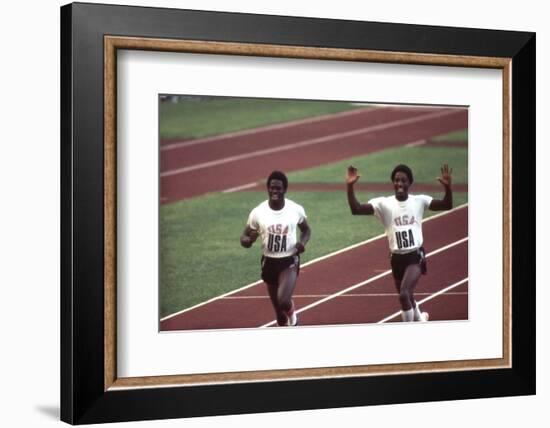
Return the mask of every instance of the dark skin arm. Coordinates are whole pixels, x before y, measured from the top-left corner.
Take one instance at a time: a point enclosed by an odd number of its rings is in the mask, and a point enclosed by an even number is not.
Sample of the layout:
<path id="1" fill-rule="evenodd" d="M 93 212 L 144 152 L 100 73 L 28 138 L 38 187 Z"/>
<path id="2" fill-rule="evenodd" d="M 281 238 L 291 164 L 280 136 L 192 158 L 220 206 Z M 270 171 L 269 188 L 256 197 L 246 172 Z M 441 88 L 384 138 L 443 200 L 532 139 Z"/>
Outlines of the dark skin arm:
<path id="1" fill-rule="evenodd" d="M 368 203 L 366 204 L 361 204 L 357 199 L 355 195 L 354 189 L 354 185 L 360 177 L 355 167 L 349 166 L 347 170 L 346 180 L 347 192 L 347 198 L 348 202 L 352 215 L 374 215 L 374 209 L 372 205 Z"/>
<path id="2" fill-rule="evenodd" d="M 258 237 L 258 232 L 247 225 L 244 230 L 240 238 L 240 242 L 242 246 L 246 248 L 250 248 L 254 242 L 255 242 Z"/>
<path id="3" fill-rule="evenodd" d="M 305 250 L 305 246 L 309 240 L 311 236 L 311 230 L 306 220 L 301 221 L 303 222 L 298 224 L 298 228 L 300 229 L 300 238 L 296 245 L 297 254 L 302 254 Z"/>
<path id="4" fill-rule="evenodd" d="M 449 169 L 448 165 L 444 164 L 441 168 L 441 176 L 436 179 L 444 186 L 445 192 L 443 199 L 439 200 L 433 199 L 430 204 L 429 209 L 435 211 L 440 211 L 449 210 L 453 207 L 452 192 L 451 186 L 452 182 L 452 168 Z"/>

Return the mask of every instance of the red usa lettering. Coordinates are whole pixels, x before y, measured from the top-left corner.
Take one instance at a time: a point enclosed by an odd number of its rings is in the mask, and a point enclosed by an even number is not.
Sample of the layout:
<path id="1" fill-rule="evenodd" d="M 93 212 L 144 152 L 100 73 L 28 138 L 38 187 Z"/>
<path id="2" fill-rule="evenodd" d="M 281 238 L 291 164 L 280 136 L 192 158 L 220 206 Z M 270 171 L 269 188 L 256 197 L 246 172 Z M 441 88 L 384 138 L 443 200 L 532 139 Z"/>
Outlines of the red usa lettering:
<path id="1" fill-rule="evenodd" d="M 268 231 L 269 233 L 286 235 L 287 233 L 288 235 L 289 228 L 288 224 L 284 229 L 282 224 L 277 224 L 275 225 L 271 225 L 268 227 Z"/>
<path id="2" fill-rule="evenodd" d="M 410 225 L 414 224 L 416 220 L 414 216 L 409 217 L 408 215 L 404 215 L 399 217 L 394 218 L 394 224 L 397 226 L 403 226 Z"/>

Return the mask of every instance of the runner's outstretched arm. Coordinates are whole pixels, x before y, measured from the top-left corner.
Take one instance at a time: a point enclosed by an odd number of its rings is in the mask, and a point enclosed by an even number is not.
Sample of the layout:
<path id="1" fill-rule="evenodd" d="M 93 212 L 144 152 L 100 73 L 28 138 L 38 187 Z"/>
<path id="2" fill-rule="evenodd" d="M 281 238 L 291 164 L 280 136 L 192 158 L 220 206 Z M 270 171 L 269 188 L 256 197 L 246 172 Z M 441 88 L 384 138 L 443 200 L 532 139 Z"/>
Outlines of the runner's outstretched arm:
<path id="1" fill-rule="evenodd" d="M 354 189 L 354 185 L 358 180 L 360 176 L 357 172 L 356 168 L 350 165 L 347 170 L 346 180 L 347 192 L 347 198 L 348 202 L 352 215 L 374 215 L 374 209 L 371 204 L 361 204 L 356 198 Z"/>
<path id="2" fill-rule="evenodd" d="M 433 199 L 430 204 L 429 209 L 435 211 L 439 211 L 450 210 L 453 206 L 452 191 L 451 187 L 452 181 L 452 168 L 449 169 L 448 165 L 444 164 L 441 168 L 441 176 L 436 179 L 444 186 L 445 192 L 443 199 L 439 200 Z"/>

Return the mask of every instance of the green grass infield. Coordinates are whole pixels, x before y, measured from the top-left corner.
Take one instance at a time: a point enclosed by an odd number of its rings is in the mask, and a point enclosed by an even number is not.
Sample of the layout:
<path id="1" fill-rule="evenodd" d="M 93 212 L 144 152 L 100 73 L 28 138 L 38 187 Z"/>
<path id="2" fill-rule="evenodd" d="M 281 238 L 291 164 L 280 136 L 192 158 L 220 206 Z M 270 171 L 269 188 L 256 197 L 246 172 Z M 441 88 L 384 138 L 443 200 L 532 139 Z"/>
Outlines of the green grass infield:
<path id="1" fill-rule="evenodd" d="M 468 151 L 466 147 L 432 147 L 428 145 L 416 147 L 398 147 L 352 158 L 318 167 L 303 170 L 288 174 L 289 183 L 343 183 L 347 167 L 351 165 L 355 166 L 361 175 L 360 182 L 365 183 L 386 183 L 390 181 L 390 174 L 393 166 L 402 163 L 406 164 L 412 169 L 415 183 L 437 183 L 436 177 L 440 175 L 440 166 L 446 163 L 453 168 L 453 183 L 468 183 Z"/>
<path id="2" fill-rule="evenodd" d="M 159 114 L 160 122 L 160 139 L 186 139 L 199 138 L 216 135 L 273 124 L 365 107 L 364 105 L 359 105 L 346 102 L 266 99 L 241 98 L 192 97 L 182 97 L 178 103 L 161 102 Z"/>
<path id="3" fill-rule="evenodd" d="M 430 141 L 437 142 L 454 142 L 458 143 L 467 142 L 468 140 L 468 130 L 466 129 L 449 133 L 440 135 L 430 139 Z"/>

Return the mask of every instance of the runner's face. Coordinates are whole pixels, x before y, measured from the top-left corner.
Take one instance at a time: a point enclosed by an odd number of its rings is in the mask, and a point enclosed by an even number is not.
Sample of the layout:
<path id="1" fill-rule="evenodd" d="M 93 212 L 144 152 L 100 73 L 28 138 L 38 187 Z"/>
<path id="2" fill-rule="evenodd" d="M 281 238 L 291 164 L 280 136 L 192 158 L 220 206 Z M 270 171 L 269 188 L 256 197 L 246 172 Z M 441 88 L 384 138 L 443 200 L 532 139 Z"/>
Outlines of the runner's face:
<path id="1" fill-rule="evenodd" d="M 272 179 L 269 184 L 268 189 L 268 193 L 270 201 L 277 202 L 284 200 L 284 196 L 285 192 L 282 180 Z"/>
<path id="2" fill-rule="evenodd" d="M 393 184 L 395 192 L 397 199 L 402 200 L 406 199 L 408 195 L 408 191 L 410 184 L 408 177 L 404 172 L 398 171 L 394 177 Z"/>

